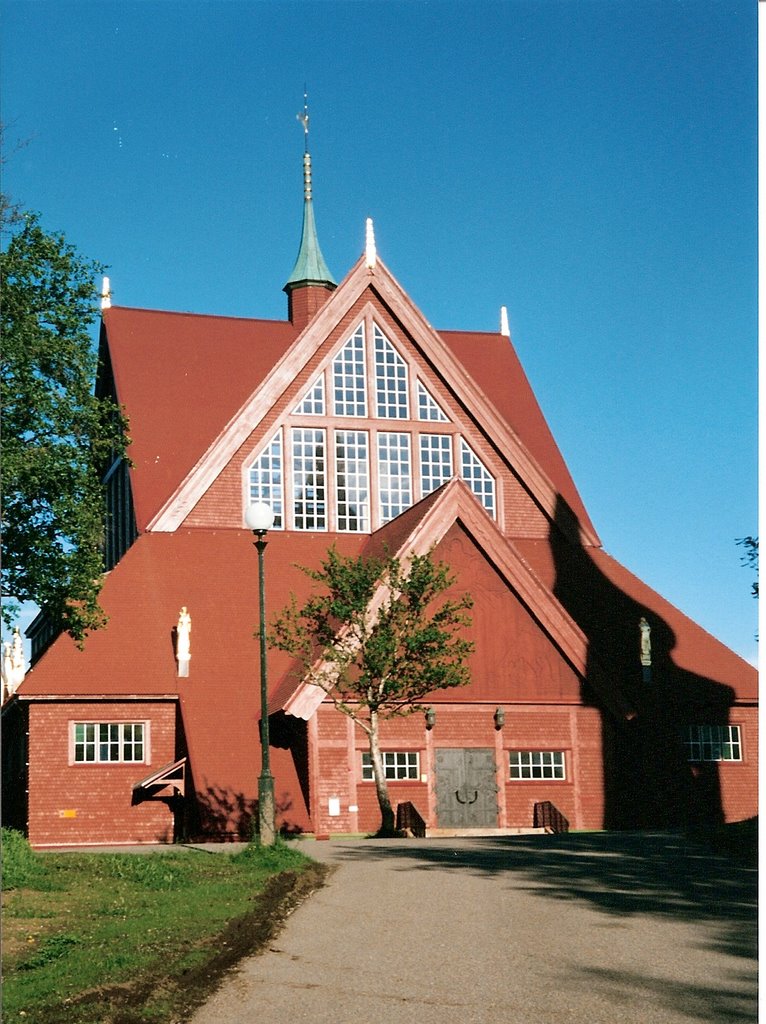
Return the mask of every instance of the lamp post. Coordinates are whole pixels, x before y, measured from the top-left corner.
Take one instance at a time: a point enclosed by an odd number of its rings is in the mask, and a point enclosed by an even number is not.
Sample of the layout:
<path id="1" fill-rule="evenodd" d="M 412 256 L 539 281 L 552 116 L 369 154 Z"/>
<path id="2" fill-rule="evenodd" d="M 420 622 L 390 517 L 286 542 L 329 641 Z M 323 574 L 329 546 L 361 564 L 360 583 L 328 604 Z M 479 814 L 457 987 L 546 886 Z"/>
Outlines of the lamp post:
<path id="1" fill-rule="evenodd" d="M 256 502 L 249 506 L 245 515 L 246 524 L 256 537 L 255 545 L 258 554 L 260 619 L 259 629 L 260 641 L 260 696 L 261 710 L 260 729 L 261 751 L 261 772 L 258 780 L 259 828 L 260 844 L 266 846 L 273 845 L 276 837 L 275 814 L 274 779 L 270 769 L 268 701 L 266 645 L 264 563 L 264 553 L 266 546 L 265 535 L 273 525 L 274 513 L 270 506 L 262 502 Z"/>

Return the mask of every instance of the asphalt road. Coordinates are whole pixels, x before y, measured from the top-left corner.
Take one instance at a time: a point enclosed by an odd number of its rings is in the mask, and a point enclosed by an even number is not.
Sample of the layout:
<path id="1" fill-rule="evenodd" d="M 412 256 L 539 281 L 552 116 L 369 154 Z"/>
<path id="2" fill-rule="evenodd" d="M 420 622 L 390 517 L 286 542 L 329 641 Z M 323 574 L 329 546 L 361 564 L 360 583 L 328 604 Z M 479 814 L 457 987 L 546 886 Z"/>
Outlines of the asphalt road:
<path id="1" fill-rule="evenodd" d="M 462 840 L 306 842 L 306 853 L 337 866 L 325 887 L 298 908 L 267 952 L 246 960 L 192 1019 L 194 1024 L 293 1024 L 375 1024 L 400 1023 L 555 1024 L 686 1024 L 756 1020 L 755 870 L 709 854 L 670 834 L 565 835 Z"/>

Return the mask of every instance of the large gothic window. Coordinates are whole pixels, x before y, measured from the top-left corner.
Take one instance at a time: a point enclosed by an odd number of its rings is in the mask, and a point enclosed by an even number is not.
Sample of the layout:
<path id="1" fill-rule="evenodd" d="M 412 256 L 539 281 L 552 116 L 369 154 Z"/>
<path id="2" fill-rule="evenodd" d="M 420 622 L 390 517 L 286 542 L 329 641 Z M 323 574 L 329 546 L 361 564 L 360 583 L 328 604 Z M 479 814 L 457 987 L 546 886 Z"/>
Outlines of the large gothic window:
<path id="1" fill-rule="evenodd" d="M 376 409 L 378 417 L 409 419 L 409 390 L 407 365 L 390 342 L 383 334 L 376 323 L 373 327 L 375 354 Z"/>
<path id="2" fill-rule="evenodd" d="M 462 437 L 460 441 L 461 453 L 461 475 L 476 496 L 488 512 L 494 517 L 495 513 L 495 480 L 479 458 Z"/>
<path id="3" fill-rule="evenodd" d="M 324 429 L 292 428 L 293 503 L 293 522 L 296 530 L 323 530 L 327 529 L 325 470 L 326 433 Z"/>
<path id="4" fill-rule="evenodd" d="M 378 474 L 380 502 L 380 519 L 383 524 L 398 516 L 412 504 L 410 441 L 410 435 L 406 433 L 393 433 L 379 432 L 378 437 Z"/>
<path id="5" fill-rule="evenodd" d="M 283 512 L 283 484 L 282 433 L 280 429 L 274 436 L 269 444 L 261 453 L 251 467 L 249 473 L 249 503 L 264 502 L 270 505 L 274 513 L 274 528 L 280 529 L 284 527 Z"/>
<path id="6" fill-rule="evenodd" d="M 422 495 L 425 496 L 435 490 L 450 479 L 453 474 L 452 449 L 452 437 L 448 435 L 420 434 L 420 466 Z"/>
<path id="7" fill-rule="evenodd" d="M 496 479 L 464 437 L 459 426 L 405 357 L 406 349 L 394 344 L 368 312 L 303 389 L 301 400 L 286 413 L 281 426 L 248 467 L 247 487 L 250 501 L 264 501 L 274 508 L 276 528 L 304 531 L 372 532 L 401 514 L 415 502 L 438 489 L 458 472 L 490 515 L 497 516 Z"/>
<path id="8" fill-rule="evenodd" d="M 366 431 L 338 430 L 335 435 L 336 520 L 338 532 L 367 532 L 370 528 L 369 503 L 369 472 L 368 435 Z"/>
<path id="9" fill-rule="evenodd" d="M 418 418 L 421 420 L 439 422 L 448 422 L 448 418 L 444 412 L 430 393 L 419 379 L 417 385 Z"/>
<path id="10" fill-rule="evenodd" d="M 334 409 L 336 415 L 365 417 L 367 413 L 365 349 L 365 337 L 364 324 L 360 324 L 352 336 L 334 359 L 332 365 Z"/>
<path id="11" fill-rule="evenodd" d="M 325 413 L 324 380 L 324 376 L 320 375 L 316 380 L 294 411 L 298 415 L 322 415 Z"/>

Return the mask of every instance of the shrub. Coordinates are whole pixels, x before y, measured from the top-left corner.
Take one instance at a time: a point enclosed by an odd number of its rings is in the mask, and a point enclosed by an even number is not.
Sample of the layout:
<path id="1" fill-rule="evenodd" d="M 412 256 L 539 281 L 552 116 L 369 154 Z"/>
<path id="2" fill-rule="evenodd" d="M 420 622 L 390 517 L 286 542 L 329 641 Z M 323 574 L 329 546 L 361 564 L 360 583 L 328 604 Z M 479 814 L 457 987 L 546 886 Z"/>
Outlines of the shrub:
<path id="1" fill-rule="evenodd" d="M 47 873 L 39 855 L 32 850 L 25 836 L 16 830 L 1 828 L 0 833 L 0 851 L 2 855 L 2 884 L 4 891 L 24 887 L 29 888 L 46 889 L 51 888 Z"/>

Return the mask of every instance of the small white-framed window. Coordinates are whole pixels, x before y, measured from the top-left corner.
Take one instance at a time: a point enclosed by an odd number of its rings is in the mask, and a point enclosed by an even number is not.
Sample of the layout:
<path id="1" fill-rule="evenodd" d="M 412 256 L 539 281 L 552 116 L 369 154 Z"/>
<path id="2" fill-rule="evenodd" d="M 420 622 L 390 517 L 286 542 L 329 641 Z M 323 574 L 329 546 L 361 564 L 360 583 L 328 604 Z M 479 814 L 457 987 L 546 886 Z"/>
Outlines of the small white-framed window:
<path id="1" fill-rule="evenodd" d="M 399 780 L 419 780 L 420 776 L 419 765 L 419 753 L 415 751 L 384 751 L 382 755 L 385 778 L 392 781 Z M 374 781 L 372 762 L 370 753 L 362 753 L 362 781 Z"/>
<path id="2" fill-rule="evenodd" d="M 327 526 L 326 505 L 326 476 L 325 469 L 326 433 L 324 429 L 304 428 L 292 428 L 293 519 L 293 525 L 296 530 L 325 530 Z"/>
<path id="3" fill-rule="evenodd" d="M 324 415 L 325 411 L 325 400 L 324 373 L 320 375 L 311 386 L 300 403 L 294 410 L 294 414 L 301 415 Z"/>
<path id="4" fill-rule="evenodd" d="M 412 505 L 410 434 L 406 433 L 395 433 L 381 432 L 377 434 L 378 452 L 378 471 L 380 506 L 380 521 L 382 525 L 395 518 Z"/>
<path id="5" fill-rule="evenodd" d="M 422 382 L 418 379 L 417 386 L 418 418 L 422 421 L 445 422 L 449 422 L 449 419 L 442 409 Z"/>
<path id="6" fill-rule="evenodd" d="M 341 532 L 365 532 L 369 530 L 369 439 L 366 431 L 344 430 L 336 430 L 335 435 L 335 468 L 337 529 Z"/>
<path id="7" fill-rule="evenodd" d="M 529 751 L 515 750 L 509 752 L 510 780 L 546 779 L 551 780 L 562 780 L 566 779 L 565 768 L 565 755 L 563 751 Z"/>
<path id="8" fill-rule="evenodd" d="M 249 503 L 264 502 L 270 506 L 274 514 L 274 529 L 284 528 L 283 503 L 283 468 L 282 433 L 280 429 L 251 466 L 249 472 Z"/>
<path id="9" fill-rule="evenodd" d="M 419 442 L 420 452 L 421 489 L 423 498 L 435 490 L 450 479 L 453 474 L 452 451 L 452 439 L 450 435 L 427 434 L 420 434 Z"/>
<path id="10" fill-rule="evenodd" d="M 373 324 L 377 416 L 381 418 L 409 419 L 409 389 L 407 364 L 376 324 Z"/>
<path id="11" fill-rule="evenodd" d="M 72 758 L 74 763 L 147 763 L 148 733 L 148 722 L 73 722 L 72 727 Z"/>
<path id="12" fill-rule="evenodd" d="M 480 459 L 462 437 L 460 441 L 461 459 L 461 475 L 484 507 L 494 518 L 496 506 L 495 489 L 495 479 Z"/>
<path id="13" fill-rule="evenodd" d="M 335 414 L 340 416 L 365 417 L 367 413 L 365 346 L 364 324 L 362 322 L 332 361 L 333 405 Z"/>
<path id="14" fill-rule="evenodd" d="M 738 725 L 690 725 L 685 739 L 688 762 L 742 761 L 741 731 Z"/>

